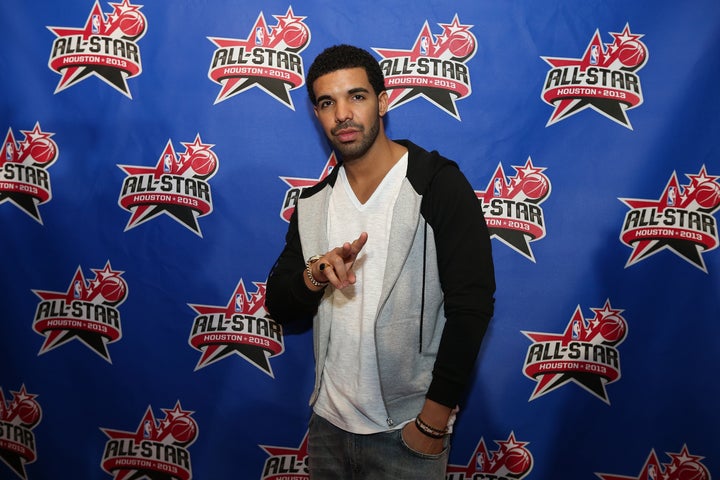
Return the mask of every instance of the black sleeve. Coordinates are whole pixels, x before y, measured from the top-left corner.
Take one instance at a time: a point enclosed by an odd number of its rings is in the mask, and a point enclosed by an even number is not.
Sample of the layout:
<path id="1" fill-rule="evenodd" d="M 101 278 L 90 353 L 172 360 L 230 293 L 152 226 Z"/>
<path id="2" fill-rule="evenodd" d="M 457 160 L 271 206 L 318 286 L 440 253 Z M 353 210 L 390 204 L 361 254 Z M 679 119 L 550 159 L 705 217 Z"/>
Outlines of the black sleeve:
<path id="1" fill-rule="evenodd" d="M 446 320 L 433 372 L 433 379 L 427 393 L 428 398 L 451 408 L 455 407 L 462 397 L 473 374 L 476 358 L 488 325 L 494 311 L 495 280 L 490 238 L 480 203 L 465 176 L 454 166 L 446 166 L 438 171 L 424 199 L 423 213 L 434 231 Z"/>
<path id="2" fill-rule="evenodd" d="M 316 312 L 324 291 L 315 292 L 308 289 L 304 282 L 305 266 L 297 222 L 297 209 L 292 215 L 286 236 L 286 242 L 283 250 L 269 273 L 266 288 L 265 308 L 272 318 L 280 324 L 313 317 Z"/>

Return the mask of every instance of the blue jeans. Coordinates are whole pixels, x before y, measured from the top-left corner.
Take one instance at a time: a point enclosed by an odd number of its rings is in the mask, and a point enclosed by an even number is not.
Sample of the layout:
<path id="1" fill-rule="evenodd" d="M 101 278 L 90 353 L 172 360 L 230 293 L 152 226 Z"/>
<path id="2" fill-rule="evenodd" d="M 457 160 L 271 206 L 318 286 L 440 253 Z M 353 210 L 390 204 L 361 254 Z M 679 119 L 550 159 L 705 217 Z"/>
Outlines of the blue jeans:
<path id="1" fill-rule="evenodd" d="M 401 429 L 374 434 L 362 435 L 350 433 L 336 427 L 318 415 L 312 414 L 309 425 L 308 456 L 309 476 L 311 480 L 358 480 L 362 479 L 375 480 L 387 479 L 400 480 L 445 480 L 449 451 L 449 443 L 440 454 L 434 455 L 420 453 L 410 449 L 404 442 L 401 435 Z"/>

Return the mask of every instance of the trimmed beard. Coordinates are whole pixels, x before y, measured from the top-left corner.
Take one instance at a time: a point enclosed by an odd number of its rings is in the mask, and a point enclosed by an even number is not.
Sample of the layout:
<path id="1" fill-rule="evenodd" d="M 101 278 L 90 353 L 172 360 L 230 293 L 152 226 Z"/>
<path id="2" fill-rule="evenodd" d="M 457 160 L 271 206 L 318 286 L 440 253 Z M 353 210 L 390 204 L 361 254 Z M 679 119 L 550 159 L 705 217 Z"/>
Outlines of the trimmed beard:
<path id="1" fill-rule="evenodd" d="M 336 140 L 334 136 L 330 138 L 332 145 L 339 154 L 343 161 L 351 161 L 361 157 L 366 154 L 375 142 L 378 136 L 380 127 L 380 118 L 378 116 L 367 132 L 363 126 L 360 130 L 361 136 L 359 143 L 346 144 Z M 335 128 L 338 130 L 351 126 L 356 128 L 360 126 L 351 122 L 347 124 L 342 124 Z"/>

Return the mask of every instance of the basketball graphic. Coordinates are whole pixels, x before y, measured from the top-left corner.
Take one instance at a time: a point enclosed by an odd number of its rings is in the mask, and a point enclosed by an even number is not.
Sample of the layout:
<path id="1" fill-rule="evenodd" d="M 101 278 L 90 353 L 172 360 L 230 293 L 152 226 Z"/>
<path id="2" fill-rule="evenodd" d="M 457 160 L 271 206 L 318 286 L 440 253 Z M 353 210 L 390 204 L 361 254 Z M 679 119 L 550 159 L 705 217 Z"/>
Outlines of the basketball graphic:
<path id="1" fill-rule="evenodd" d="M 170 434 L 176 441 L 179 445 L 187 445 L 196 439 L 198 429 L 197 425 L 193 419 L 187 416 L 180 416 L 172 421 L 169 427 Z"/>
<path id="2" fill-rule="evenodd" d="M 706 468 L 702 465 L 694 461 L 688 461 L 681 464 L 676 471 L 675 474 L 668 477 L 672 480 L 710 480 L 710 475 Z"/>
<path id="3" fill-rule="evenodd" d="M 190 165 L 193 171 L 195 171 L 200 177 L 205 178 L 215 172 L 218 163 L 217 156 L 212 151 L 205 149 L 199 150 L 192 154 L 190 158 Z"/>
<path id="4" fill-rule="evenodd" d="M 145 19 L 143 15 L 136 11 L 128 11 L 121 15 L 118 22 L 118 26 L 125 36 L 132 39 L 136 38 L 142 34 L 145 30 Z"/>
<path id="5" fill-rule="evenodd" d="M 529 452 L 523 448 L 513 448 L 508 450 L 505 457 L 505 465 L 509 472 L 513 474 L 520 474 L 525 473 L 530 469 L 532 461 Z"/>
<path id="6" fill-rule="evenodd" d="M 27 400 L 23 400 L 17 407 L 16 411 L 23 425 L 31 428 L 39 422 L 41 416 L 41 412 L 38 403 L 31 399 Z"/>
<path id="7" fill-rule="evenodd" d="M 127 286 L 124 280 L 117 276 L 111 276 L 100 281 L 99 289 L 99 293 L 106 301 L 108 303 L 112 305 L 116 304 L 124 299 L 127 293 Z"/>
<path id="8" fill-rule="evenodd" d="M 464 31 L 460 31 L 452 35 L 448 41 L 448 48 L 453 55 L 455 57 L 459 60 L 464 60 L 475 52 L 476 42 L 474 36 L 468 32 Z"/>
<path id="9" fill-rule="evenodd" d="M 307 43 L 309 36 L 307 28 L 301 23 L 291 23 L 284 28 L 282 34 L 283 40 L 287 46 L 294 49 L 302 47 Z"/>
<path id="10" fill-rule="evenodd" d="M 48 164 L 55 160 L 57 153 L 57 146 L 53 141 L 47 138 L 40 138 L 33 141 L 29 146 L 29 154 L 37 164 Z"/>
<path id="11" fill-rule="evenodd" d="M 531 200 L 538 200 L 544 198 L 549 191 L 549 181 L 544 175 L 537 173 L 531 173 L 524 177 L 521 183 L 521 188 L 524 194 Z"/>
<path id="12" fill-rule="evenodd" d="M 629 41 L 622 44 L 619 48 L 617 54 L 618 60 L 626 67 L 635 68 L 643 64 L 646 58 L 646 49 L 642 43 L 635 41 Z"/>
<path id="13" fill-rule="evenodd" d="M 697 202 L 701 207 L 712 210 L 720 204 L 720 185 L 713 181 L 707 181 L 700 184 L 696 189 L 694 195 Z"/>
<path id="14" fill-rule="evenodd" d="M 614 315 L 609 315 L 601 320 L 600 327 L 600 334 L 606 341 L 614 344 L 625 338 L 627 330 L 626 323 L 621 317 Z"/>

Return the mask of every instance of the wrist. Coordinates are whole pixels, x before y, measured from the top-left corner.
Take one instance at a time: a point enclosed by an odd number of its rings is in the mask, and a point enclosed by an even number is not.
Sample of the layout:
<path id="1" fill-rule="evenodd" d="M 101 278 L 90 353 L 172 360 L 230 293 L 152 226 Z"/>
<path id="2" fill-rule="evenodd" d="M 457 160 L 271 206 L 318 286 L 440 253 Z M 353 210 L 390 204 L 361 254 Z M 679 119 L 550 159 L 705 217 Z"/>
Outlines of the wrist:
<path id="1" fill-rule="evenodd" d="M 446 427 L 440 429 L 434 426 L 428 424 L 418 415 L 415 419 L 415 425 L 418 430 L 424 435 L 433 439 L 441 439 L 449 434 L 449 429 Z"/>

